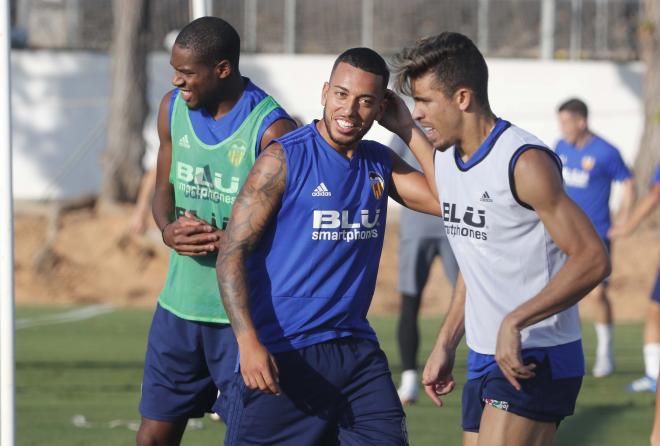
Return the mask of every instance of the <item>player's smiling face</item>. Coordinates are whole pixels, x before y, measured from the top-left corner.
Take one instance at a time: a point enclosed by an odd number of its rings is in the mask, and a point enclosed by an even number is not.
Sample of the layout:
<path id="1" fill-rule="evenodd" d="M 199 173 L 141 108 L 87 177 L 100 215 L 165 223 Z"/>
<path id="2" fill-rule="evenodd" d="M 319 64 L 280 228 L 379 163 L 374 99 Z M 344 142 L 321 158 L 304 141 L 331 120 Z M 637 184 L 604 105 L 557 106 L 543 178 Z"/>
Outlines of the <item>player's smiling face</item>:
<path id="1" fill-rule="evenodd" d="M 415 104 L 412 116 L 423 128 L 426 136 L 436 149 L 443 151 L 459 142 L 462 122 L 462 113 L 460 102 L 457 97 L 458 90 L 452 97 L 448 97 L 439 87 L 434 73 L 429 72 L 411 81 L 412 96 Z"/>
<path id="2" fill-rule="evenodd" d="M 178 45 L 173 45 L 170 63 L 174 70 L 174 76 L 171 83 L 180 90 L 181 97 L 186 103 L 189 108 L 196 109 L 201 107 L 214 98 L 218 96 L 218 91 L 221 86 L 221 79 L 218 71 L 218 66 L 214 67 L 205 62 L 191 49 L 182 47 Z"/>
<path id="3" fill-rule="evenodd" d="M 347 63 L 340 62 L 332 74 L 330 81 L 324 84 L 322 95 L 322 103 L 324 107 L 323 124 L 320 130 L 324 136 L 330 139 L 329 143 L 338 149 L 345 148 L 352 148 L 360 141 L 383 111 L 384 107 L 384 93 L 383 78 L 379 75 L 373 74 L 355 67 Z"/>

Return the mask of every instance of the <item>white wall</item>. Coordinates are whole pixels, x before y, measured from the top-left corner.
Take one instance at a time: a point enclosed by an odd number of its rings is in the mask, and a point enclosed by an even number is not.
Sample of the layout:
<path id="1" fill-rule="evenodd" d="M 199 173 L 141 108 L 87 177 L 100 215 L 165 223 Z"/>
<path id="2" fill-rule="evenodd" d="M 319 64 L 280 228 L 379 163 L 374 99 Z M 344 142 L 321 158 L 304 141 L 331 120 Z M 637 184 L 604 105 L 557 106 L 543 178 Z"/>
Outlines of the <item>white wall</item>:
<path id="1" fill-rule="evenodd" d="M 100 162 L 105 140 L 105 127 L 110 80 L 110 58 L 103 54 L 34 51 L 13 51 L 12 56 L 12 99 L 14 170 L 14 194 L 16 199 L 37 199 L 71 197 L 99 190 L 101 178 Z M 496 114 L 536 134 L 548 144 L 554 144 L 558 136 L 555 111 L 559 103 L 571 96 L 577 96 L 589 103 L 592 128 L 620 148 L 626 161 L 631 164 L 636 153 L 643 126 L 641 88 L 643 67 L 639 64 L 616 64 L 605 62 L 573 62 L 489 59 L 491 104 Z M 305 122 L 321 116 L 320 94 L 322 85 L 328 76 L 334 56 L 286 55 L 243 55 L 240 70 L 276 98 L 290 113 L 299 115 Z M 149 98 L 154 110 L 158 105 L 160 98 L 169 88 L 170 75 L 169 58 L 165 53 L 156 53 L 150 59 L 150 75 Z M 391 137 L 387 131 L 376 125 L 367 137 L 387 143 Z"/>

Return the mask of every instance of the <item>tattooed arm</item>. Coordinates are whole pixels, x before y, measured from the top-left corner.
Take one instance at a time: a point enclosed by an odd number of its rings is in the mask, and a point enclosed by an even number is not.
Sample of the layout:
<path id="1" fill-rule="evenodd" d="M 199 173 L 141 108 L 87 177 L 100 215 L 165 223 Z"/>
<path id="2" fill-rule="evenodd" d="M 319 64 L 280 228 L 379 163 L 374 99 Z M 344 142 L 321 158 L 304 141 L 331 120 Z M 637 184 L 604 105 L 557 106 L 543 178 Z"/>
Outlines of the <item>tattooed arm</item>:
<path id="1" fill-rule="evenodd" d="M 271 144 L 258 158 L 234 204 L 230 220 L 220 244 L 216 270 L 223 302 L 239 345 L 241 373 L 247 387 L 260 390 L 266 393 L 280 394 L 277 382 L 278 370 L 274 359 L 259 340 L 250 314 L 249 297 L 245 266 L 246 257 L 260 239 L 268 224 L 279 208 L 286 184 L 286 162 L 282 147 L 278 144 Z"/>

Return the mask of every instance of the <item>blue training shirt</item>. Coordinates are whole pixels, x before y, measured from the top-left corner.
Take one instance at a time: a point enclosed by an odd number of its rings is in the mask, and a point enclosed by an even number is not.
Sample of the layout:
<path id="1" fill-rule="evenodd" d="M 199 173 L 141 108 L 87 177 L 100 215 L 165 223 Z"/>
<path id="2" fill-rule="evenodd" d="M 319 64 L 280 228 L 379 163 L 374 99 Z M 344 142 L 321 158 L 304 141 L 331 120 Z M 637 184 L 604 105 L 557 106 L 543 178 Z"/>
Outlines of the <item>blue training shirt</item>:
<path id="1" fill-rule="evenodd" d="M 287 170 L 286 186 L 280 209 L 248 261 L 251 314 L 261 342 L 272 352 L 288 351 L 342 337 L 353 336 L 378 341 L 366 317 L 374 292 L 386 221 L 388 192 L 391 175 L 391 157 L 387 148 L 374 141 L 361 141 L 352 158 L 348 160 L 331 147 L 317 131 L 316 121 L 278 139 L 285 154 Z"/>
<path id="2" fill-rule="evenodd" d="M 213 118 L 203 106 L 197 109 L 187 109 L 196 135 L 206 145 L 215 145 L 231 136 L 240 126 L 252 111 L 268 94 L 253 83 L 250 79 L 243 77 L 245 84 L 244 91 L 239 99 L 229 112 L 217 120 Z M 284 109 L 278 107 L 265 117 L 258 132 L 255 153 L 259 154 L 261 140 L 264 133 L 274 122 L 280 119 L 287 119 L 293 121 Z M 170 98 L 169 105 L 169 123 L 171 119 L 174 101 L 179 92 L 179 88 L 175 88 Z"/>
<path id="3" fill-rule="evenodd" d="M 609 203 L 612 181 L 623 181 L 633 176 L 630 172 L 617 149 L 599 136 L 594 135 L 581 149 L 562 140 L 557 143 L 556 150 L 563 164 L 563 177 L 567 194 L 580 206 L 591 220 L 602 239 L 606 240 L 611 225 Z"/>

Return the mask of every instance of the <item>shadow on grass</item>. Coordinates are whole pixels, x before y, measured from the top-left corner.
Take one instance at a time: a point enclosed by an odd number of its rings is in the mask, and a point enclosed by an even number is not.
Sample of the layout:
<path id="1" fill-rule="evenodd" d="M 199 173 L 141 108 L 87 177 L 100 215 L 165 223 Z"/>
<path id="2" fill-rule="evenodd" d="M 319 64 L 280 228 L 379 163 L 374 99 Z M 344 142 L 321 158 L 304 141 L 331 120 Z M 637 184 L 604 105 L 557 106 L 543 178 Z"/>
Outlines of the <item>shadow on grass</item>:
<path id="1" fill-rule="evenodd" d="M 602 405 L 584 408 L 561 424 L 558 432 L 556 446 L 566 446 L 599 444 L 599 440 L 602 436 L 599 427 L 617 422 L 617 420 L 622 413 L 634 407 L 634 403 L 626 403 L 622 404 L 616 404 Z"/>

